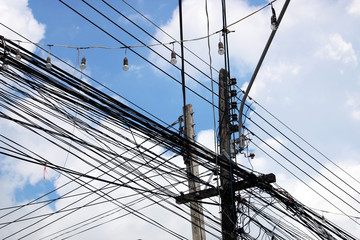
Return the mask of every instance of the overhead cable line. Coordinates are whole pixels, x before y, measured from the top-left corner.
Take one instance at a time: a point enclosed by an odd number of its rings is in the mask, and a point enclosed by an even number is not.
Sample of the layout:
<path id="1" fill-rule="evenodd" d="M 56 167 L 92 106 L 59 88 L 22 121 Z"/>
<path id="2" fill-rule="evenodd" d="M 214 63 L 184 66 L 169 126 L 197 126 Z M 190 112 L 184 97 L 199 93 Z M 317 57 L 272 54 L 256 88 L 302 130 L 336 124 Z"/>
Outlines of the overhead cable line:
<path id="1" fill-rule="evenodd" d="M 262 120 L 274 129 L 294 145 L 323 168 L 334 176 L 339 180 L 358 194 L 360 194 L 360 192 L 348 183 L 341 177 L 336 174 L 313 156 L 306 151 L 295 142 L 287 136 L 256 111 L 249 106 L 249 109 L 251 109 L 253 113 L 254 113 Z M 293 151 L 291 150 L 277 139 L 269 134 L 270 133 L 266 132 L 269 136 L 291 153 L 320 175 L 326 179 L 339 189 L 348 195 L 352 198 L 359 203 L 360 203 L 359 201 L 350 196 L 348 192 L 345 192 L 345 190 L 336 185 L 333 181 L 329 179 L 311 165 Z M 253 120 L 253 119 L 246 116 L 245 117 L 250 121 L 256 125 L 254 126 L 260 127 L 260 125 Z M 262 129 L 264 131 L 265 131 L 263 127 Z"/>
<path id="2" fill-rule="evenodd" d="M 92 24 L 96 27 L 112 38 L 116 41 L 125 46 L 127 45 L 124 43 L 105 30 L 85 16 L 61 0 L 58 0 L 62 3 L 77 14 Z M 172 76 L 168 73 L 166 72 L 155 64 L 148 60 L 143 56 L 131 48 L 129 50 L 133 52 L 136 55 L 147 62 L 154 67 L 162 72 L 166 75 L 180 84 L 182 83 L 177 79 Z M 212 103 L 204 97 L 199 94 L 195 91 L 187 86 L 186 87 L 187 89 L 193 93 L 198 96 L 202 99 L 210 104 Z M 170 61 L 166 59 L 164 59 L 167 61 Z M 96 9 L 93 10 L 97 11 Z M 116 22 L 115 25 L 117 25 Z"/>
<path id="3" fill-rule="evenodd" d="M 91 80 L 105 89 L 109 91 L 127 102 L 134 106 L 138 109 L 147 114 L 153 118 L 165 124 L 167 124 L 149 112 L 142 108 L 138 105 L 128 99 L 125 98 L 118 93 L 108 87 L 100 82 L 96 80 L 90 76 L 85 74 L 86 73 L 81 73 Z M 0 26 L 1 25 L 15 34 L 28 41 L 36 46 L 36 45 L 37 44 L 33 42 L 29 40 L 29 39 L 17 32 L 0 22 Z M 80 72 L 79 69 L 76 68 L 67 62 L 60 58 L 52 54 L 50 55 L 54 57 L 62 63 L 69 67 L 75 71 Z M 43 51 L 46 52 L 48 51 L 46 50 L 40 46 L 37 46 L 38 47 Z"/>
<path id="4" fill-rule="evenodd" d="M 352 199 L 356 202 L 360 204 L 360 202 L 342 188 L 341 188 L 331 180 L 307 162 L 301 157 L 291 150 L 272 135 L 262 127 L 254 122 L 253 120 L 249 119 L 252 123 L 269 136 L 293 155 L 298 159 L 325 179 L 334 186 Z M 321 186 L 330 193 L 332 194 L 341 201 L 357 212 L 360 213 L 360 211 L 359 211 L 350 204 L 349 203 L 344 201 L 342 197 L 340 197 L 337 195 L 327 187 L 322 184 L 317 180 L 313 178 L 310 174 L 302 169 L 296 164 L 292 161 L 291 161 L 286 157 L 282 154 L 281 154 L 277 151 L 276 151 L 281 157 L 285 159 L 295 167 L 302 172 L 311 179 Z M 271 149 L 275 150 L 274 148 L 270 146 Z"/>
<path id="5" fill-rule="evenodd" d="M 212 33 L 205 36 L 189 39 L 181 40 L 177 40 L 167 33 L 160 27 L 126 2 L 124 2 L 141 16 L 152 24 L 157 28 L 167 35 L 169 37 L 174 41 L 162 43 L 160 42 L 154 44 L 134 45 L 130 45 L 118 47 L 100 46 L 73 46 L 62 44 L 53 44 L 36 42 L 26 41 L 15 39 L 10 40 L 21 43 L 30 43 L 38 46 L 59 47 L 71 48 L 80 50 L 93 49 L 99 48 L 100 49 L 106 49 L 110 50 L 117 49 L 125 49 L 134 48 L 149 47 L 160 46 L 171 45 L 175 43 L 190 42 L 202 40 L 218 34 L 224 30 L 218 30 Z M 237 24 L 242 21 L 248 18 L 261 11 L 278 0 L 274 0 L 269 3 L 240 19 L 228 25 L 227 24 L 227 28 Z M 113 7 L 106 1 L 102 0 L 104 3 L 126 18 L 126 19 L 134 24 L 136 24 L 118 11 Z M 193 55 L 198 56 L 196 53 L 192 53 Z M 191 50 L 185 47 L 186 50 L 190 51 Z M 203 60 L 200 57 L 199 60 Z M 205 61 L 203 62 L 208 64 Z"/>
<path id="6" fill-rule="evenodd" d="M 346 171 L 340 166 L 332 160 L 306 140 L 297 133 L 282 121 L 280 119 L 270 112 L 263 106 L 258 102 L 256 100 L 252 99 L 256 105 L 257 105 L 273 118 L 283 126 L 296 136 L 314 150 L 331 163 L 336 167 L 339 169 L 353 180 L 360 184 L 360 181 Z"/>
<path id="7" fill-rule="evenodd" d="M 110 155 L 110 150 L 109 153 Z M 204 156 L 203 154 L 202 156 Z"/>
<path id="8" fill-rule="evenodd" d="M 252 140 L 251 139 L 252 144 L 253 144 L 260 150 L 270 158 L 273 160 L 287 171 L 302 183 L 306 186 L 323 199 L 335 208 L 341 212 L 351 220 L 357 224 L 359 225 L 359 223 L 358 223 L 336 205 L 333 203 L 328 199 L 322 195 L 312 187 L 299 177 L 296 175 L 288 168 L 276 159 L 266 151 Z M 274 151 L 281 155 L 278 151 L 274 149 L 263 140 L 256 135 L 254 133 L 253 136 L 257 137 L 260 141 L 269 147 Z"/>

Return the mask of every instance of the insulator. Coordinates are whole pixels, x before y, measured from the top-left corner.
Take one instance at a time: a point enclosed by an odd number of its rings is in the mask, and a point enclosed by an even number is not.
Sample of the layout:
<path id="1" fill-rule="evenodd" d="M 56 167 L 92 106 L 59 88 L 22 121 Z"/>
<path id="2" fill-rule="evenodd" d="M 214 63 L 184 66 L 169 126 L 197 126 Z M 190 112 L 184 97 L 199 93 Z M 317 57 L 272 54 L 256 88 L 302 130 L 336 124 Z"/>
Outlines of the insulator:
<path id="1" fill-rule="evenodd" d="M 229 126 L 229 130 L 232 134 L 233 133 L 238 131 L 238 125 L 236 124 L 230 124 Z"/>
<path id="2" fill-rule="evenodd" d="M 231 109 L 237 109 L 237 102 L 231 102 L 230 105 L 231 105 Z"/>
<path id="3" fill-rule="evenodd" d="M 238 121 L 238 115 L 236 114 L 231 114 L 231 121 Z"/>
<path id="4" fill-rule="evenodd" d="M 237 91 L 235 90 L 230 90 L 230 93 L 231 97 L 236 97 L 237 93 Z"/>
<path id="5" fill-rule="evenodd" d="M 230 81 L 230 85 L 236 85 L 237 81 L 236 78 L 231 78 Z"/>

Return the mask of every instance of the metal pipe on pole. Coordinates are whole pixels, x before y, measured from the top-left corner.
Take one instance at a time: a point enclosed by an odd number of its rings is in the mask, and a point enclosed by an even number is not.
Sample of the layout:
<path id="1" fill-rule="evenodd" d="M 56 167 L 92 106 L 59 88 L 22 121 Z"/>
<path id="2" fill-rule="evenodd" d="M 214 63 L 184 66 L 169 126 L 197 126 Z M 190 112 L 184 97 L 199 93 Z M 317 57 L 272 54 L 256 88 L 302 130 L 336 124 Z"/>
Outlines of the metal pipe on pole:
<path id="1" fill-rule="evenodd" d="M 277 20 L 277 27 L 274 29 L 272 31 L 265 47 L 259 60 L 251 79 L 249 83 L 242 99 L 239 111 L 239 131 L 240 149 L 241 152 L 244 148 L 244 142 L 242 128 L 243 130 L 243 123 L 242 118 L 244 106 L 249 93 L 258 73 L 267 53 L 270 46 L 275 35 L 277 31 L 277 29 L 284 15 L 290 1 L 291 0 L 286 0 L 283 7 L 281 12 Z"/>

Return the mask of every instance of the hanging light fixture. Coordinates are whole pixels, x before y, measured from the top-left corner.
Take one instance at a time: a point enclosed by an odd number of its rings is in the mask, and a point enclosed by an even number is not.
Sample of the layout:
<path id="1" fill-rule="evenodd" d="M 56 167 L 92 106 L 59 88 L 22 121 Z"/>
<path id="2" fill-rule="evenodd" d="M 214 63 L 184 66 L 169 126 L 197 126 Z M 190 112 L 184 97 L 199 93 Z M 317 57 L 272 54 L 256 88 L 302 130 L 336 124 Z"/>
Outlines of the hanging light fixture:
<path id="1" fill-rule="evenodd" d="M 128 59 L 125 55 L 123 62 L 123 69 L 124 71 L 128 71 L 129 69 L 128 63 Z"/>
<path id="2" fill-rule="evenodd" d="M 49 71 L 52 67 L 51 60 L 50 56 L 51 46 L 49 46 L 49 50 L 47 59 L 46 60 L 46 67 Z"/>
<path id="3" fill-rule="evenodd" d="M 123 60 L 123 67 L 122 67 L 124 71 L 128 71 L 129 69 L 128 63 L 128 59 L 126 55 L 127 49 L 127 47 L 125 47 L 125 56 Z"/>
<path id="4" fill-rule="evenodd" d="M 219 36 L 218 50 L 218 54 L 220 55 L 224 55 L 224 45 L 222 41 L 221 40 L 222 34 L 220 31 Z"/>
<path id="5" fill-rule="evenodd" d="M 86 68 L 86 59 L 84 56 L 81 60 L 80 68 L 81 70 L 85 70 Z"/>
<path id="6" fill-rule="evenodd" d="M 16 58 L 15 56 L 16 60 L 20 61 L 21 59 L 20 50 L 18 49 L 16 49 Z"/>
<path id="7" fill-rule="evenodd" d="M 177 63 L 176 54 L 174 51 L 174 49 L 171 53 L 171 64 L 175 65 Z"/>
<path id="8" fill-rule="evenodd" d="M 224 53 L 224 46 L 222 42 L 220 41 L 218 44 L 218 53 L 219 55 L 223 55 Z"/>
<path id="9" fill-rule="evenodd" d="M 0 56 L 0 60 L 2 60 L 2 64 L 1 68 L 6 71 L 8 68 L 8 66 L 6 62 L 7 52 L 6 53 L 7 49 L 5 48 L 7 48 L 6 44 L 3 38 L 2 40 L 4 51 L 3 55 Z"/>
<path id="10" fill-rule="evenodd" d="M 126 52 L 128 47 L 125 47 L 125 55 L 123 63 L 123 70 L 125 71 L 129 70 L 129 61 L 126 56 Z"/>
<path id="11" fill-rule="evenodd" d="M 50 56 L 48 56 L 46 60 L 46 67 L 49 71 L 52 67 L 52 65 Z"/>
<path id="12" fill-rule="evenodd" d="M 16 50 L 16 57 L 15 55 L 16 60 L 20 61 L 21 59 L 20 49 L 18 47 Z M 18 46 L 20 46 L 20 40 L 18 40 Z"/>
<path id="13" fill-rule="evenodd" d="M 273 7 L 271 3 L 272 14 L 271 19 L 271 29 L 274 30 L 272 31 L 277 30 L 278 25 L 277 20 L 275 9 Z"/>
<path id="14" fill-rule="evenodd" d="M 171 54 L 171 62 L 170 60 L 171 64 L 175 65 L 177 63 L 176 54 L 174 50 L 174 42 L 173 44 L 173 48 Z"/>
<path id="15" fill-rule="evenodd" d="M 8 68 L 8 66 L 5 61 L 4 61 L 2 65 L 2 69 L 6 71 Z"/>

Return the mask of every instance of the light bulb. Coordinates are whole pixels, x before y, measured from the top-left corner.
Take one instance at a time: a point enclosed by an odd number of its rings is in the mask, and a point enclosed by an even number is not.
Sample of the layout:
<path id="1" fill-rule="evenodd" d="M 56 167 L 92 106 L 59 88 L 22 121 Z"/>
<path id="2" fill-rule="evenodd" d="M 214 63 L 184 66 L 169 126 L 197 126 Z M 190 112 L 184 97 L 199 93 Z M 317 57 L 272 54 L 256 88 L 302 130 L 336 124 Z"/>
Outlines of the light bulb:
<path id="1" fill-rule="evenodd" d="M 129 66 L 127 65 L 123 65 L 123 69 L 124 71 L 128 71 L 129 70 Z"/>
<path id="2" fill-rule="evenodd" d="M 222 42 L 220 41 L 218 44 L 218 51 L 219 55 L 223 55 L 224 53 L 224 46 Z"/>
<path id="3" fill-rule="evenodd" d="M 20 50 L 18 49 L 16 49 L 16 60 L 20 61 L 21 59 Z"/>
<path id="4" fill-rule="evenodd" d="M 276 14 L 275 10 L 271 4 L 272 13 L 271 20 L 271 29 L 273 30 L 277 30 L 278 25 L 277 20 Z"/>
<path id="5" fill-rule="evenodd" d="M 171 64 L 175 65 L 177 63 L 176 54 L 173 50 L 171 53 Z"/>
<path id="6" fill-rule="evenodd" d="M 322 223 L 324 223 L 325 225 L 326 221 L 325 218 L 322 214 L 322 219 L 321 217 Z"/>
<path id="7" fill-rule="evenodd" d="M 52 68 L 51 59 L 49 55 L 46 60 L 47 64 L 46 62 L 46 68 L 49 70 Z"/>
<path id="8" fill-rule="evenodd" d="M 278 28 L 277 24 L 276 17 L 274 21 L 272 17 L 271 23 L 271 27 L 270 25 L 272 31 L 273 30 L 277 30 L 277 26 Z"/>
<path id="9" fill-rule="evenodd" d="M 128 58 L 126 57 L 124 57 L 123 64 L 123 69 L 124 71 L 128 71 L 129 69 L 128 62 Z"/>
<path id="10" fill-rule="evenodd" d="M 8 65 L 5 63 L 3 63 L 2 68 L 2 69 L 6 71 L 8 69 Z"/>
<path id="11" fill-rule="evenodd" d="M 85 70 L 86 68 L 86 59 L 84 56 L 81 61 L 80 68 L 81 70 Z"/>

